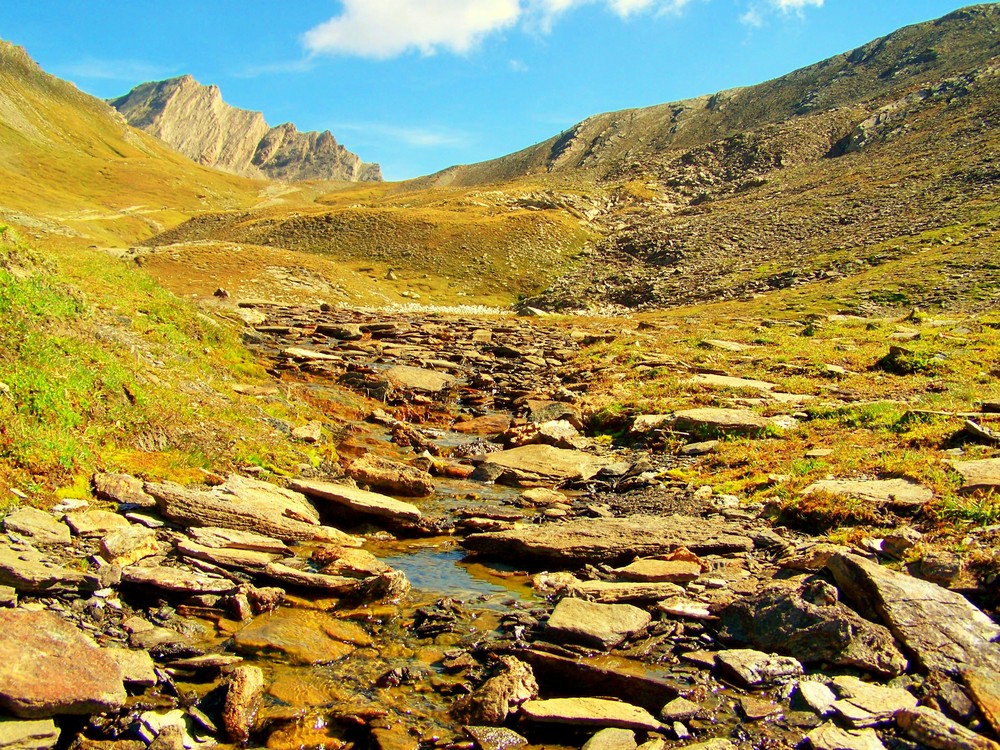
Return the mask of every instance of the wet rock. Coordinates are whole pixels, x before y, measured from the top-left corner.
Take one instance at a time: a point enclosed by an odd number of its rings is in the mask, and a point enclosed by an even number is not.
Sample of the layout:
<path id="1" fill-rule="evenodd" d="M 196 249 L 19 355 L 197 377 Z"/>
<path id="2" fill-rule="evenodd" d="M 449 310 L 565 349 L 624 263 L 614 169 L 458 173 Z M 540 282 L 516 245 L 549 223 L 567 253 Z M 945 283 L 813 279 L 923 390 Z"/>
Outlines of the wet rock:
<path id="1" fill-rule="evenodd" d="M 925 747 L 935 750 L 1000 750 L 1000 744 L 970 730 L 948 718 L 943 714 L 927 707 L 920 707 L 901 710 L 895 715 L 896 723 L 904 735 Z"/>
<path id="2" fill-rule="evenodd" d="M 482 471 L 494 470 L 493 481 L 503 484 L 528 487 L 589 479 L 596 475 L 603 466 L 607 464 L 607 460 L 581 451 L 558 448 L 548 445 L 529 445 L 486 455 L 483 464 L 472 477 L 477 479 Z"/>
<path id="3" fill-rule="evenodd" d="M 615 575 L 619 578 L 630 581 L 684 583 L 696 580 L 701 576 L 701 567 L 698 563 L 679 560 L 670 560 L 642 559 L 634 562 L 622 568 L 615 569 Z"/>
<path id="4" fill-rule="evenodd" d="M 673 426 L 677 429 L 699 435 L 750 435 L 762 432 L 769 426 L 769 420 L 749 410 L 740 409 L 698 408 L 676 412 L 673 416 Z"/>
<path id="5" fill-rule="evenodd" d="M 5 718 L 0 718 L 0 750 L 48 750 L 57 744 L 60 734 L 60 730 L 51 719 L 25 720 Z"/>
<path id="6" fill-rule="evenodd" d="M 130 636 L 129 642 L 133 649 L 146 650 L 157 659 L 167 659 L 192 656 L 200 654 L 204 651 L 196 645 L 193 638 L 171 629 L 149 625 L 147 629 L 134 631 Z"/>
<path id="7" fill-rule="evenodd" d="M 501 656 L 496 673 L 472 694 L 459 700 L 452 709 L 452 715 L 467 724 L 497 725 L 502 724 L 509 714 L 538 695 L 538 686 L 531 667 L 522 661 L 510 656 Z"/>
<path id="8" fill-rule="evenodd" d="M 144 508 L 150 508 L 155 507 L 155 500 L 144 491 L 142 481 L 132 476 L 124 474 L 96 473 L 91 480 L 95 493 L 99 498 L 123 505 Z"/>
<path id="9" fill-rule="evenodd" d="M 105 536 L 115 531 L 130 527 L 129 522 L 122 516 L 112 512 L 99 510 L 84 510 L 66 514 L 66 522 L 76 535 L 85 538 L 97 538 Z"/>
<path id="10" fill-rule="evenodd" d="M 740 711 L 743 717 L 747 721 L 758 721 L 773 716 L 782 711 L 781 707 L 772 701 L 758 698 L 751 696 L 742 696 L 739 700 Z"/>
<path id="11" fill-rule="evenodd" d="M 333 483 L 300 479 L 292 481 L 290 487 L 309 496 L 326 500 L 351 511 L 402 522 L 417 522 L 423 516 L 416 506 L 387 496 Z"/>
<path id="12" fill-rule="evenodd" d="M 295 664 L 315 664 L 339 660 L 354 651 L 354 646 L 331 637 L 327 631 L 336 627 L 336 620 L 321 612 L 283 608 L 276 611 L 259 616 L 237 633 L 234 638 L 234 648 L 238 653 L 282 659 Z"/>
<path id="13" fill-rule="evenodd" d="M 154 556 L 162 553 L 163 549 L 157 539 L 155 531 L 138 525 L 132 525 L 114 532 L 101 539 L 100 546 L 101 557 L 111 565 L 128 566 L 148 557 Z"/>
<path id="14" fill-rule="evenodd" d="M 680 515 L 667 516 L 631 516 L 626 518 L 584 519 L 561 523 L 553 523 L 493 533 L 469 535 L 462 543 L 469 550 L 520 562 L 525 560 L 556 561 L 563 566 L 602 562 L 615 562 L 664 553 L 683 545 L 697 553 L 720 553 L 747 552 L 753 549 L 753 540 L 740 533 L 740 527 L 734 524 Z"/>
<path id="15" fill-rule="evenodd" d="M 899 688 L 893 688 L 864 682 L 855 677 L 843 675 L 834 678 L 832 682 L 833 688 L 840 698 L 831 705 L 834 711 L 841 721 L 853 728 L 863 728 L 876 726 L 890 722 L 897 711 L 917 706 L 917 698 L 907 691 Z"/>
<path id="16" fill-rule="evenodd" d="M 46 544 L 68 544 L 71 540 L 71 535 L 69 527 L 55 518 L 50 513 L 31 507 L 26 507 L 8 514 L 3 520 L 3 525 L 5 530 L 19 535 L 37 543 Z"/>
<path id="17" fill-rule="evenodd" d="M 471 726 L 467 725 L 462 728 L 472 741 L 477 750 L 511 750 L 528 745 L 528 740 L 513 730 L 505 727 L 477 726 Z"/>
<path id="18" fill-rule="evenodd" d="M 346 473 L 361 485 L 365 485 L 375 490 L 393 495 L 412 497 L 426 497 L 434 492 L 434 484 L 431 475 L 414 467 L 377 456 L 369 452 L 354 461 L 346 468 Z"/>
<path id="19" fill-rule="evenodd" d="M 650 613 L 628 604 L 599 604 L 573 598 L 564 598 L 559 603 L 549 618 L 545 632 L 547 636 L 578 643 L 606 650 L 618 645 L 631 636 L 645 629 L 651 620 Z"/>
<path id="20" fill-rule="evenodd" d="M 972 699 L 996 734 L 1000 736 L 1000 672 L 993 669 L 985 669 L 967 670 L 962 673 L 962 678 L 969 692 Z"/>
<path id="21" fill-rule="evenodd" d="M 121 672 L 124 683 L 128 685 L 135 685 L 143 687 L 150 687 L 156 685 L 158 681 L 155 671 L 155 665 L 149 653 L 143 650 L 120 648 L 107 648 L 104 653 L 117 664 Z"/>
<path id="22" fill-rule="evenodd" d="M 141 715 L 137 733 L 142 740 L 147 743 L 150 750 L 182 750 L 195 747 L 196 743 L 189 733 L 189 720 L 183 710 L 176 709 L 162 713 L 147 711 Z"/>
<path id="23" fill-rule="evenodd" d="M 313 589 L 320 589 L 330 594 L 339 595 L 354 594 L 358 592 L 362 583 L 359 579 L 313 572 L 290 566 L 273 560 L 265 566 L 261 571 L 267 576 L 282 583 L 294 586 Z"/>
<path id="24" fill-rule="evenodd" d="M 1000 487 L 1000 458 L 987 459 L 968 461 L 949 461 L 949 465 L 962 476 L 963 482 L 961 492 L 968 493 L 993 490 Z"/>
<path id="25" fill-rule="evenodd" d="M 845 599 L 864 615 L 879 616 L 924 669 L 942 671 L 955 677 L 966 669 L 987 669 L 1000 663 L 1000 645 L 992 642 L 1000 635 L 1000 627 L 961 595 L 932 583 L 890 570 L 853 554 L 838 554 L 831 557 L 828 565 Z"/>
<path id="26" fill-rule="evenodd" d="M 320 572 L 326 575 L 354 577 L 369 577 L 389 572 L 393 569 L 369 552 L 361 549 L 336 547 L 325 547 L 313 552 L 312 561 L 323 566 Z"/>
<path id="27" fill-rule="evenodd" d="M 702 712 L 702 707 L 698 704 L 686 699 L 682 697 L 678 697 L 666 704 L 659 713 L 660 718 L 663 722 L 670 723 L 677 721 L 686 721 L 695 717 Z"/>
<path id="28" fill-rule="evenodd" d="M 402 727 L 396 726 L 389 728 L 376 727 L 371 730 L 371 735 L 377 750 L 419 750 L 420 745 L 416 738 Z"/>
<path id="29" fill-rule="evenodd" d="M 238 665 L 232 669 L 226 681 L 227 689 L 222 715 L 223 724 L 230 739 L 236 742 L 244 743 L 248 742 L 263 693 L 265 684 L 263 671 L 258 667 L 250 665 Z"/>
<path id="30" fill-rule="evenodd" d="M 20 718 L 43 718 L 61 714 L 90 714 L 120 707 L 126 699 L 121 672 L 115 661 L 79 630 L 56 615 L 46 611 L 0 610 L 0 629 L 5 635 L 0 641 L 0 706 Z"/>
<path id="31" fill-rule="evenodd" d="M 511 424 L 511 419 L 508 415 L 502 414 L 495 414 L 457 422 L 451 426 L 452 430 L 463 434 L 482 435 L 486 436 L 502 434 L 508 430 Z"/>
<path id="32" fill-rule="evenodd" d="M 907 660 L 896 646 L 892 634 L 884 627 L 864 619 L 851 609 L 836 601 L 820 607 L 803 598 L 802 592 L 771 590 L 755 596 L 733 602 L 720 613 L 720 637 L 724 640 L 748 644 L 758 649 L 789 654 L 804 663 L 828 662 L 842 666 L 850 666 L 883 675 L 895 676 L 906 670 Z"/>
<path id="33" fill-rule="evenodd" d="M 521 715 L 526 719 L 542 723 L 566 724 L 576 726 L 594 726 L 630 729 L 645 731 L 656 731 L 662 728 L 661 723 L 644 709 L 626 703 L 596 698 L 583 697 L 528 701 L 521 706 Z"/>
<path id="34" fill-rule="evenodd" d="M 62 592 L 76 590 L 86 582 L 85 574 L 79 570 L 63 567 L 57 564 L 50 558 L 28 544 L 0 543 L 0 584 L 9 586 L 22 593 L 37 594 Z"/>
<path id="35" fill-rule="evenodd" d="M 601 730 L 592 736 L 583 746 L 583 750 L 636 750 L 637 745 L 634 731 L 627 729 L 607 728 Z"/>
<path id="36" fill-rule="evenodd" d="M 172 660 L 167 663 L 168 667 L 175 669 L 188 671 L 209 670 L 216 670 L 232 666 L 243 662 L 243 657 L 233 654 L 206 654 L 199 656 Z"/>
<path id="37" fill-rule="evenodd" d="M 189 594 L 223 594 L 233 592 L 238 585 L 229 579 L 213 577 L 187 569 L 161 565 L 145 567 L 146 566 L 133 565 L 122 570 L 122 581 L 130 584 L 153 587 L 167 591 Z"/>
<path id="38" fill-rule="evenodd" d="M 806 738 L 813 750 L 885 750 L 885 746 L 873 729 L 851 730 L 843 729 L 832 723 L 827 723 L 807 733 Z"/>
<path id="39" fill-rule="evenodd" d="M 207 561 L 223 567 L 251 570 L 260 570 L 266 568 L 268 564 L 282 558 L 283 556 L 271 553 L 248 550 L 207 547 L 188 540 L 182 540 L 177 541 L 176 550 L 182 557 Z"/>
<path id="40" fill-rule="evenodd" d="M 332 528 L 320 526 L 318 512 L 300 493 L 236 475 L 230 475 L 224 484 L 205 491 L 186 489 L 174 483 L 146 483 L 145 490 L 156 499 L 158 509 L 164 517 L 187 526 L 221 527 L 262 534 L 284 540 L 306 540 L 317 539 L 337 542 L 346 546 L 360 546 L 361 541 Z"/>
<path id="41" fill-rule="evenodd" d="M 453 386 L 456 381 L 456 377 L 432 370 L 399 365 L 392 367 L 385 372 L 385 376 L 391 385 L 398 389 L 428 394 L 438 394 Z"/>
<path id="42" fill-rule="evenodd" d="M 801 663 L 793 658 L 774 655 L 750 649 L 730 649 L 716 654 L 716 665 L 720 672 L 725 676 L 736 681 L 741 686 L 750 688 L 774 685 L 785 681 L 790 678 L 800 676 L 804 673 Z"/>
<path id="43" fill-rule="evenodd" d="M 803 496 L 818 492 L 824 492 L 840 496 L 855 498 L 877 505 L 920 507 L 933 499 L 933 491 L 914 481 L 903 478 L 896 478 L 885 480 L 872 480 L 864 481 L 841 479 L 821 480 L 810 485 L 803 490 Z"/>

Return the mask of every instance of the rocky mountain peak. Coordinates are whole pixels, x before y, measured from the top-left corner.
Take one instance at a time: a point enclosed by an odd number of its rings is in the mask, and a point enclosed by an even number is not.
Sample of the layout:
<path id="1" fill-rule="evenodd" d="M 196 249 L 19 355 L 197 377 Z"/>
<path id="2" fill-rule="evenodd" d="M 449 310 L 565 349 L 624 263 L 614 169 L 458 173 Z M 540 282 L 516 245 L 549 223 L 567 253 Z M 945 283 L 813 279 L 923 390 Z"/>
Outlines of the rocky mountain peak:
<path id="1" fill-rule="evenodd" d="M 125 96 L 109 101 L 131 124 L 156 136 L 190 158 L 202 164 L 245 176 L 293 181 L 306 180 L 381 181 L 380 165 L 365 162 L 338 142 L 330 132 L 301 132 L 291 123 L 270 127 L 261 113 L 232 107 L 224 102 L 219 86 L 202 86 L 190 74 L 162 81 L 140 84 Z"/>

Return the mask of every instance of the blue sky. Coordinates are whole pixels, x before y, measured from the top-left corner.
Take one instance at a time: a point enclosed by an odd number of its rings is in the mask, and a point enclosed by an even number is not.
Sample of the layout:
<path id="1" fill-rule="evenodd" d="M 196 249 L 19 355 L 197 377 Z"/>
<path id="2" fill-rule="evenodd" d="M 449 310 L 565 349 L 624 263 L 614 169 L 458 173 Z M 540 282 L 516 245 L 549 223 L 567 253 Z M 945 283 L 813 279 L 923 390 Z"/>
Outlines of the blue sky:
<path id="1" fill-rule="evenodd" d="M 256 0 L 86 0 L 13 0 L 0 15 L 0 38 L 20 44 L 49 72 L 74 82 L 84 91 L 103 98 L 124 94 L 137 83 L 191 73 L 202 84 L 217 84 L 230 105 L 262 111 L 271 125 L 292 121 L 302 130 L 331 130 L 341 143 L 367 160 L 381 162 L 387 179 L 403 179 L 506 154 L 553 136 L 593 113 L 667 102 L 767 80 L 857 46 L 905 25 L 935 18 L 963 5 L 955 0 L 295 0 L 284 3 Z"/>

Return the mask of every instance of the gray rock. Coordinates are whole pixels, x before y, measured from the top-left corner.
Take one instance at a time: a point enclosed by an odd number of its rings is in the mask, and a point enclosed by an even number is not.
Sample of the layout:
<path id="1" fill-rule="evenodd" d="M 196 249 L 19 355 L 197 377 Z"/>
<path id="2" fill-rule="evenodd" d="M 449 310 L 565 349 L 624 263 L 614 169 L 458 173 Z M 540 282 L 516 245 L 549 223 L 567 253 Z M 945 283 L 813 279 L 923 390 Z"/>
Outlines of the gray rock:
<path id="1" fill-rule="evenodd" d="M 547 636 L 579 643 L 607 650 L 618 645 L 631 636 L 647 627 L 652 618 L 648 612 L 628 604 L 602 604 L 589 602 L 574 598 L 564 598 L 559 602 L 548 621 L 546 631 Z"/>
<path id="2" fill-rule="evenodd" d="M 558 484 L 564 482 L 591 479 L 610 461 L 581 451 L 558 448 L 548 445 L 535 444 L 488 454 L 480 468 L 488 472 L 492 469 L 495 473 L 495 479 L 498 483 L 526 487 Z"/>
<path id="3" fill-rule="evenodd" d="M 625 703 L 596 698 L 563 698 L 559 699 L 539 700 L 528 701 L 521 706 L 521 716 L 528 720 L 543 723 L 566 724 L 576 726 L 591 726 L 612 727 L 645 731 L 659 731 L 662 727 L 661 723 L 642 708 Z"/>
<path id="4" fill-rule="evenodd" d="M 978 491 L 988 491 L 1000 487 L 1000 458 L 987 459 L 968 461 L 952 461 L 946 462 L 962 476 L 963 482 L 961 491 L 965 493 L 972 493 Z"/>
<path id="5" fill-rule="evenodd" d="M 924 669 L 941 671 L 956 677 L 963 669 L 991 668 L 1000 662 L 1000 645 L 992 642 L 1000 636 L 1000 628 L 986 615 L 961 595 L 932 583 L 890 570 L 856 555 L 839 553 L 830 558 L 828 565 L 845 599 L 864 615 L 881 618 L 908 652 L 912 654 Z"/>
<path id="6" fill-rule="evenodd" d="M 889 629 L 864 619 L 851 609 L 837 601 L 820 606 L 804 599 L 801 592 L 770 590 L 752 597 L 735 601 L 720 612 L 720 635 L 723 639 L 751 645 L 758 649 L 789 654 L 804 663 L 828 662 L 842 666 L 850 666 L 883 675 L 895 676 L 906 670 L 907 660 L 897 647 Z"/>
<path id="7" fill-rule="evenodd" d="M 885 750 L 885 746 L 873 729 L 851 730 L 843 729 L 832 723 L 826 723 L 810 732 L 805 736 L 813 750 Z"/>
<path id="8" fill-rule="evenodd" d="M 0 750 L 48 750 L 56 745 L 61 732 L 52 719 L 26 720 L 21 720 L 2 717 L 0 721 Z"/>
<path id="9" fill-rule="evenodd" d="M 65 524 L 55 519 L 50 513 L 31 507 L 26 507 L 9 514 L 3 520 L 4 530 L 15 533 L 41 544 L 68 544 L 71 540 L 70 528 Z"/>
<path id="10" fill-rule="evenodd" d="M 116 708 L 122 705 L 126 698 L 121 672 L 116 662 L 78 629 L 56 615 L 46 611 L 18 610 L 0 610 L 0 629 L 5 635 L 0 641 L 0 706 L 20 718 L 44 718 L 62 714 L 89 714 Z"/>
<path id="11" fill-rule="evenodd" d="M 402 522 L 415 522 L 420 520 L 422 516 L 421 511 L 414 505 L 384 495 L 334 483 L 300 479 L 291 482 L 290 487 L 306 495 L 328 501 L 351 511 Z"/>
<path id="12" fill-rule="evenodd" d="M 825 683 L 814 680 L 800 680 L 797 686 L 797 697 L 812 711 L 822 717 L 828 716 L 833 713 L 833 705 L 837 699 L 836 695 Z"/>
<path id="13" fill-rule="evenodd" d="M 716 664 L 720 672 L 725 676 L 736 680 L 741 686 L 750 688 L 768 686 L 783 682 L 790 678 L 800 676 L 804 673 L 801 663 L 793 658 L 774 655 L 750 649 L 730 649 L 716 654 Z"/>
<path id="14" fill-rule="evenodd" d="M 583 750 L 636 750 L 637 745 L 634 731 L 628 729 L 610 728 L 605 728 L 593 735 L 583 746 Z"/>
<path id="15" fill-rule="evenodd" d="M 842 722 L 853 728 L 863 728 L 881 725 L 890 722 L 898 710 L 917 707 L 917 698 L 905 690 L 864 682 L 853 676 L 836 676 L 832 682 L 834 690 L 840 698 L 831 706 Z"/>
<path id="16" fill-rule="evenodd" d="M 803 490 L 802 494 L 806 495 L 821 491 L 835 495 L 856 498 L 878 505 L 921 507 L 933 498 L 933 491 L 914 481 L 903 478 L 896 478 L 885 480 L 873 480 L 863 481 L 843 479 L 821 480 L 810 485 Z"/>
<path id="17" fill-rule="evenodd" d="M 925 706 L 901 710 L 895 715 L 896 723 L 905 736 L 925 747 L 935 750 L 1000 750 L 999 744 L 953 721 L 941 713 Z"/>
<path id="18" fill-rule="evenodd" d="M 680 515 L 666 516 L 632 516 L 624 518 L 588 519 L 526 527 L 505 531 L 470 535 L 461 542 L 468 549 L 506 559 L 522 560 L 555 561 L 564 566 L 590 562 L 615 562 L 659 554 L 684 546 L 697 554 L 747 552 L 753 550 L 753 541 L 741 533 L 742 529 L 736 524 Z"/>

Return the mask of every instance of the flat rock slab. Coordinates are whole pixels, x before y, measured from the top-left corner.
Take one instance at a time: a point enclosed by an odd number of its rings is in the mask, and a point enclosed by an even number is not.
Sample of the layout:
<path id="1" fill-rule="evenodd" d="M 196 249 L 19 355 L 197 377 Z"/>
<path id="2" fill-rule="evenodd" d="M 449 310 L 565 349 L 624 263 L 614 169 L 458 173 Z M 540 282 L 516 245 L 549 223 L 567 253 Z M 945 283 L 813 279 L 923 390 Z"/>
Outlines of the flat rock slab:
<path id="1" fill-rule="evenodd" d="M 624 518 L 586 519 L 521 527 L 506 531 L 470 535 L 461 542 L 467 549 L 500 558 L 518 561 L 528 559 L 570 566 L 591 562 L 616 562 L 665 553 L 682 546 L 698 554 L 748 552 L 753 549 L 753 540 L 742 534 L 739 526 L 726 522 L 680 515 L 668 516 L 632 516 Z"/>
<path id="2" fill-rule="evenodd" d="M 273 560 L 261 571 L 267 576 L 282 583 L 305 588 L 320 589 L 330 594 L 345 595 L 357 593 L 363 582 L 355 578 L 311 572 L 292 567 Z"/>
<path id="3" fill-rule="evenodd" d="M 354 646 L 331 637 L 327 631 L 336 627 L 338 623 L 334 618 L 319 611 L 282 608 L 273 612 L 261 615 L 237 633 L 234 639 L 235 650 L 242 654 L 276 657 L 297 664 L 315 664 L 339 660 L 354 651 Z"/>
<path id="4" fill-rule="evenodd" d="M 129 521 L 122 516 L 114 512 L 99 510 L 84 510 L 66 514 L 66 522 L 76 535 L 85 538 L 99 538 L 113 532 L 130 526 Z"/>
<path id="5" fill-rule="evenodd" d="M 970 493 L 978 491 L 987 491 L 1000 487 L 1000 459 L 993 459 L 966 461 L 949 461 L 949 465 L 962 476 L 963 480 L 961 491 L 965 493 Z"/>
<path id="6" fill-rule="evenodd" d="M 127 700 L 121 672 L 116 662 L 78 629 L 53 613 L 43 611 L 8 610 L 0 612 L 0 629 L 5 635 L 0 641 L 0 705 L 20 718 L 45 718 L 61 714 L 89 714 L 117 708 Z"/>
<path id="7" fill-rule="evenodd" d="M 145 493 L 142 480 L 127 474 L 96 473 L 92 478 L 92 483 L 95 493 L 99 498 L 125 505 L 148 508 L 155 507 L 155 500 Z"/>
<path id="8" fill-rule="evenodd" d="M 715 388 L 743 388 L 765 392 L 771 392 L 777 385 L 764 381 L 755 380 L 729 376 L 701 373 L 695 375 L 687 381 L 689 384 L 702 385 Z"/>
<path id="9" fill-rule="evenodd" d="M 769 420 L 750 410 L 742 409 L 699 408 L 679 411 L 672 416 L 675 429 L 701 434 L 750 435 L 762 432 L 771 424 Z"/>
<path id="10" fill-rule="evenodd" d="M 292 359 L 307 361 L 341 361 L 341 357 L 336 355 L 321 352 L 301 347 L 290 347 L 283 350 L 283 355 Z"/>
<path id="11" fill-rule="evenodd" d="M 671 597 L 683 595 L 683 590 L 680 586 L 670 583 L 627 582 L 605 581 L 594 581 L 582 581 L 570 585 L 569 590 L 572 596 L 596 602 L 608 604 L 634 602 L 655 602 Z"/>
<path id="12" fill-rule="evenodd" d="M 830 706 L 842 722 L 853 728 L 865 728 L 890 723 L 898 711 L 917 707 L 917 697 L 903 689 L 893 688 L 866 682 L 852 676 L 842 675 L 834 678 L 832 682 L 834 691 L 841 697 Z"/>
<path id="13" fill-rule="evenodd" d="M 113 532 L 104 537 L 100 543 L 100 553 L 102 558 L 109 563 L 124 567 L 134 564 L 140 560 L 159 554 L 163 551 L 154 530 L 138 525 L 134 525 Z"/>
<path id="14" fill-rule="evenodd" d="M 434 481 L 429 473 L 412 466 L 380 457 L 372 453 L 368 453 L 353 461 L 346 469 L 347 474 L 360 485 L 365 485 L 374 490 L 392 495 L 411 497 L 425 497 L 434 493 Z"/>
<path id="15" fill-rule="evenodd" d="M 716 654 L 716 664 L 722 674 L 735 679 L 741 686 L 751 688 L 773 685 L 804 674 L 802 664 L 797 660 L 790 657 L 779 656 L 749 649 L 732 649 Z"/>
<path id="16" fill-rule="evenodd" d="M 827 563 L 844 598 L 863 615 L 881 619 L 924 669 L 941 671 L 956 677 L 964 670 L 993 669 L 1000 663 L 1000 644 L 992 642 L 1000 636 L 1000 627 L 960 594 L 927 581 L 896 572 L 853 554 L 837 553 Z"/>
<path id="17" fill-rule="evenodd" d="M 701 574 L 701 567 L 698 563 L 679 560 L 666 560 L 642 559 L 634 562 L 624 567 L 615 569 L 614 573 L 618 578 L 629 581 L 683 583 L 697 580 Z"/>
<path id="18" fill-rule="evenodd" d="M 61 732 L 52 719 L 24 720 L 5 718 L 0 718 L 0 750 L 48 750 L 56 745 Z"/>
<path id="19" fill-rule="evenodd" d="M 593 735 L 583 746 L 583 750 L 635 750 L 637 746 L 634 730 L 614 728 L 605 728 Z"/>
<path id="20" fill-rule="evenodd" d="M 291 488 L 309 496 L 325 500 L 354 512 L 402 522 L 415 522 L 420 520 L 422 516 L 421 511 L 414 505 L 384 495 L 334 483 L 309 480 L 293 480 L 290 484 Z"/>
<path id="21" fill-rule="evenodd" d="M 284 556 L 272 553 L 248 550 L 208 547 L 189 540 L 179 540 L 176 545 L 177 551 L 182 557 L 201 560 L 225 567 L 249 570 L 260 570 Z"/>
<path id="22" fill-rule="evenodd" d="M 158 509 L 164 517 L 187 526 L 219 527 L 251 532 L 284 540 L 311 540 L 316 539 L 335 542 L 344 546 L 360 546 L 362 541 L 330 527 L 320 525 L 318 512 L 302 494 L 253 479 L 231 475 L 224 484 L 209 490 L 188 489 L 174 483 L 146 483 L 145 490 L 156 499 Z"/>
<path id="23" fill-rule="evenodd" d="M 10 586 L 20 593 L 38 594 L 77 590 L 85 582 L 85 574 L 81 571 L 60 566 L 47 556 L 28 544 L 0 544 L 0 585 Z"/>
<path id="24" fill-rule="evenodd" d="M 251 532 L 215 527 L 194 527 L 189 529 L 188 533 L 194 541 L 206 547 L 244 550 L 270 553 L 282 555 L 288 555 L 292 553 L 285 543 L 275 538 Z"/>
<path id="25" fill-rule="evenodd" d="M 972 699 L 996 734 L 1000 735 L 1000 672 L 989 670 L 970 671 L 963 672 L 962 678 Z"/>
<path id="26" fill-rule="evenodd" d="M 211 577 L 189 569 L 164 566 L 145 566 L 133 565 L 122 570 L 122 582 L 131 584 L 147 586 L 173 592 L 192 594 L 219 594 L 228 593 L 237 588 L 237 584 L 228 579 Z"/>
<path id="27" fill-rule="evenodd" d="M 1000 750 L 1000 744 L 977 733 L 952 720 L 940 712 L 924 706 L 901 710 L 895 714 L 896 725 L 905 736 L 922 746 L 939 750 Z"/>
<path id="28" fill-rule="evenodd" d="M 491 467 L 498 471 L 497 482 L 516 486 L 537 486 L 590 479 L 598 473 L 600 469 L 609 464 L 608 460 L 580 451 L 539 444 L 535 444 L 489 454 L 484 458 L 484 466 Z"/>
<path id="29" fill-rule="evenodd" d="M 885 746 L 876 733 L 874 729 L 850 730 L 843 729 L 832 723 L 826 723 L 808 733 L 806 738 L 813 750 L 885 750 Z"/>
<path id="30" fill-rule="evenodd" d="M 652 617 L 647 611 L 628 604 L 600 604 L 573 598 L 564 598 L 556 606 L 547 623 L 546 634 L 557 639 L 579 643 L 607 650 L 618 645 L 631 636 L 647 627 Z"/>
<path id="31" fill-rule="evenodd" d="M 456 378 L 450 375 L 427 369 L 405 366 L 395 366 L 385 372 L 386 379 L 395 387 L 400 389 L 423 393 L 434 394 L 440 393 L 455 384 Z"/>
<path id="32" fill-rule="evenodd" d="M 806 495 L 821 491 L 840 496 L 856 498 L 879 505 L 887 504 L 897 506 L 921 506 L 933 499 L 933 492 L 917 482 L 902 478 L 863 481 L 843 479 L 823 480 L 814 483 L 803 490 L 802 494 Z"/>
<path id="33" fill-rule="evenodd" d="M 28 538 L 37 543 L 46 544 L 68 544 L 71 540 L 71 535 L 69 527 L 52 516 L 52 514 L 32 507 L 26 507 L 9 514 L 3 520 L 4 529 Z"/>
<path id="34" fill-rule="evenodd" d="M 568 724 L 578 726 L 597 726 L 649 731 L 657 731 L 662 729 L 662 724 L 648 712 L 640 707 L 621 702 L 586 697 L 584 698 L 566 698 L 528 701 L 521 706 L 520 713 L 526 719 L 543 723 Z"/>

